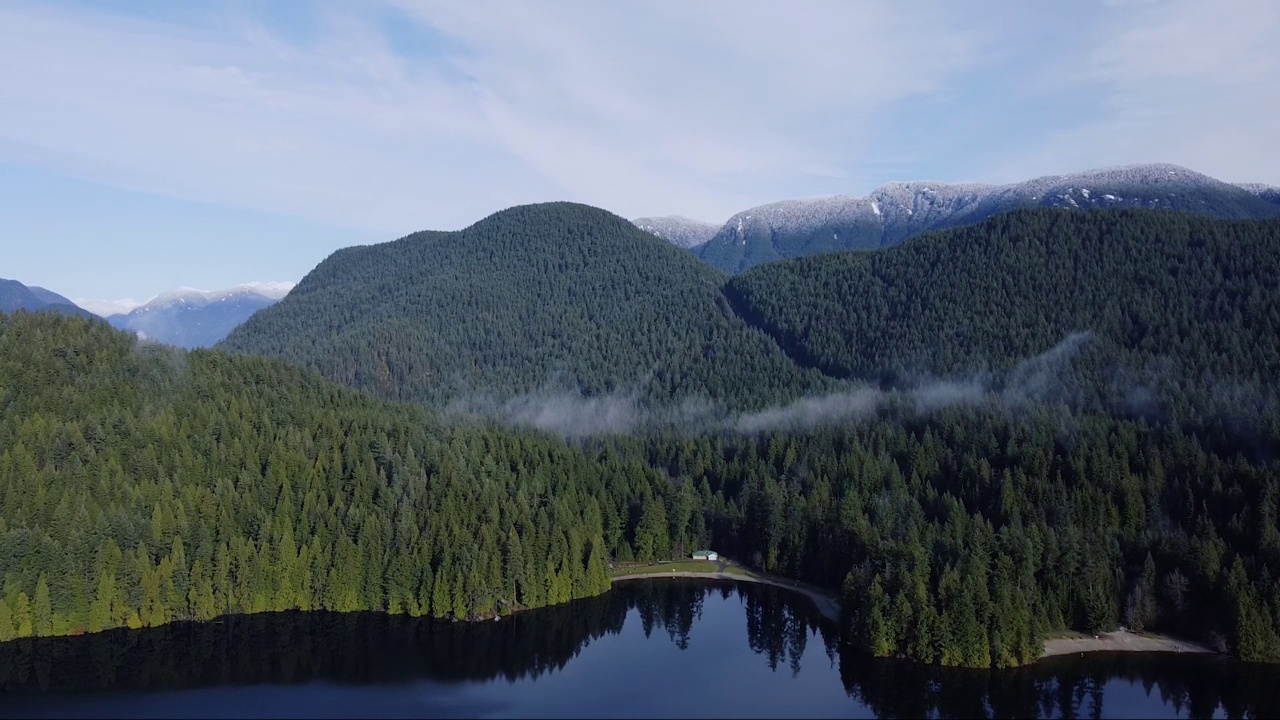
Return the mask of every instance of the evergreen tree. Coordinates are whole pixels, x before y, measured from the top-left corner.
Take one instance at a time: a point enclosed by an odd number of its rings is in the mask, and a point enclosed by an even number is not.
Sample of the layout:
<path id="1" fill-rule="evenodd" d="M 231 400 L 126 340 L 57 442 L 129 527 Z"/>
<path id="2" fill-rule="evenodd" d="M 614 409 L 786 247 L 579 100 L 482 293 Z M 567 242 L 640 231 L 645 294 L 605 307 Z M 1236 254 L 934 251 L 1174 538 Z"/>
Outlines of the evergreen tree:
<path id="1" fill-rule="evenodd" d="M 20 591 L 16 598 L 12 621 L 16 630 L 16 636 L 20 638 L 32 636 L 34 631 L 32 612 L 29 598 L 25 592 Z"/>
<path id="2" fill-rule="evenodd" d="M 31 610 L 33 627 L 33 634 L 44 637 L 54 635 L 54 618 L 50 598 L 49 586 L 45 575 L 41 573 L 38 580 L 35 593 L 34 604 Z"/>

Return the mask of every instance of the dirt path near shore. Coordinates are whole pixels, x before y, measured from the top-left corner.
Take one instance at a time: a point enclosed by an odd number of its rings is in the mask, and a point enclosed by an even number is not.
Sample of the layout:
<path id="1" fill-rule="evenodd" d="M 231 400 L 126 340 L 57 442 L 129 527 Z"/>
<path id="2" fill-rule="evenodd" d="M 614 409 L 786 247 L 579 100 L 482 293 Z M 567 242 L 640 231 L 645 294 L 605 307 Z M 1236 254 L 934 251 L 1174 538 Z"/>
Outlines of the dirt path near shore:
<path id="1" fill-rule="evenodd" d="M 1104 651 L 1117 652 L 1163 652 L 1213 654 L 1211 649 L 1191 642 L 1154 634 L 1138 634 L 1122 630 L 1095 636 L 1086 636 L 1049 639 L 1045 641 L 1042 658 L 1080 653 Z M 839 623 L 840 607 L 838 599 L 830 595 L 789 582 L 756 575 L 715 572 L 672 571 L 613 576 L 611 582 L 639 579 L 672 578 L 693 578 L 736 581 L 770 585 L 798 592 L 811 599 L 821 614 L 832 622 Z"/>
<path id="2" fill-rule="evenodd" d="M 1208 648 L 1191 642 L 1158 635 L 1138 634 L 1126 631 L 1118 631 L 1094 636 L 1049 639 L 1045 641 L 1045 649 L 1042 657 L 1101 651 L 1142 652 L 1209 653 L 1214 653 Z"/>
<path id="3" fill-rule="evenodd" d="M 838 624 L 840 607 L 837 599 L 825 594 L 789 583 L 783 580 L 775 580 L 754 575 L 736 574 L 725 572 L 698 572 L 681 571 L 677 572 L 664 572 L 644 573 L 616 576 L 612 578 L 612 582 L 616 582 L 637 579 L 668 578 L 676 577 L 727 580 L 770 585 L 798 592 L 810 598 L 823 616 Z"/>

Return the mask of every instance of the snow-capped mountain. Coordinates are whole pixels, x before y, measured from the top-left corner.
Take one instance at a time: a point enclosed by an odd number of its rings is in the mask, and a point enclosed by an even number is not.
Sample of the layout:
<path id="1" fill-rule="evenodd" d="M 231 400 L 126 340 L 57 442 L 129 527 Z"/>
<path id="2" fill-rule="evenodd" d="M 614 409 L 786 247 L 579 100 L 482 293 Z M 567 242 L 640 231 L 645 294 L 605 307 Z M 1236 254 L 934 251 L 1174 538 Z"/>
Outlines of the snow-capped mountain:
<path id="1" fill-rule="evenodd" d="M 865 197 L 839 196 L 771 203 L 736 214 L 713 237 L 697 251 L 700 257 L 727 272 L 736 273 L 761 263 L 792 257 L 849 249 L 875 249 L 894 245 L 920 232 L 976 222 L 995 214 L 1023 207 L 1046 206 L 1082 209 L 1119 207 L 1166 209 L 1232 218 L 1280 217 L 1280 205 L 1265 197 L 1266 186 L 1235 186 L 1172 164 L 1150 164 L 1102 169 L 1061 176 L 1049 176 L 1010 185 L 950 184 L 923 181 L 888 183 Z"/>
<path id="2" fill-rule="evenodd" d="M 56 293 L 37 286 L 28 286 L 15 280 L 0 279 L 0 312 L 9 313 L 19 310 L 56 312 L 61 314 L 86 317 L 92 317 L 92 313 L 78 306 L 70 300 Z"/>
<path id="3" fill-rule="evenodd" d="M 637 227 L 682 248 L 691 249 L 710 240 L 720 228 L 719 224 L 705 222 L 677 215 L 641 218 L 631 220 Z"/>
<path id="4" fill-rule="evenodd" d="M 1272 204 L 1280 205 L 1280 187 L 1257 183 L 1238 183 L 1237 186 Z"/>
<path id="5" fill-rule="evenodd" d="M 107 319 L 112 326 L 132 331 L 142 337 L 186 348 L 207 347 L 215 344 L 254 313 L 277 302 L 291 290 L 294 284 L 289 282 L 249 283 L 225 290 L 205 291 L 186 287 L 163 293 L 126 313 L 109 315 Z"/>

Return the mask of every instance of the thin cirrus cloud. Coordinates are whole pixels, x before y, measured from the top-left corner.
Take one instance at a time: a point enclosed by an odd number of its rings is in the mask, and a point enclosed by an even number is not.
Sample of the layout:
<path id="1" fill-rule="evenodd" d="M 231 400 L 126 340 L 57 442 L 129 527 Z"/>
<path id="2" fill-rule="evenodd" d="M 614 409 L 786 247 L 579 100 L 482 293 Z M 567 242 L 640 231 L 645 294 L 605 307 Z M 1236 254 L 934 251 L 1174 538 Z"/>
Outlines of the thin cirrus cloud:
<path id="1" fill-rule="evenodd" d="M 307 39 L 287 38 L 249 15 L 185 23 L 98 11 L 70 4 L 24 3 L 0 9 L 0 88 L 11 106 L 0 118 L 3 158 L 139 190 L 281 213 L 387 233 L 460 226 L 509 203 L 565 198 L 598 204 L 625 214 L 676 212 L 715 219 L 813 180 L 839 176 L 856 155 L 840 145 L 890 103 L 916 94 L 934 92 L 964 67 L 971 48 L 967 34 L 949 27 L 939 2 L 933 20 L 911 23 L 889 3 L 816 3 L 799 14 L 771 3 L 391 3 L 399 28 L 345 5 L 313 4 L 314 30 Z M 839 125 L 813 120 L 840 116 Z"/>
<path id="2" fill-rule="evenodd" d="M 1098 91 L 1101 99 L 1093 113 L 1043 136 L 1037 146 L 1018 157 L 1005 158 L 994 175 L 1004 180 L 1094 166 L 1161 160 L 1181 164 L 1227 181 L 1280 183 L 1280 134 L 1274 133 L 1274 119 L 1280 111 L 1280 45 L 1280 6 L 1270 0 L 1226 0 L 1209 4 L 1193 0 L 1110 0 L 1082 53 L 1071 63 L 1059 63 L 1039 81 L 1065 95 Z"/>
<path id="3" fill-rule="evenodd" d="M 455 229 L 511 204 L 562 199 L 593 203 L 630 217 L 674 213 L 716 222 L 757 203 L 814 194 L 865 192 L 889 180 L 999 181 L 1129 162 L 1174 161 L 1228 180 L 1280 182 L 1280 137 L 1269 126 L 1280 105 L 1277 51 L 1280 7 L 1268 0 L 1235 0 L 1209 5 L 1191 0 L 1126 0 L 1028 8 L 1012 0 L 978 2 L 654 2 L 381 0 L 362 4 L 322 0 L 289 9 L 295 18 L 266 17 L 263 5 L 232 3 L 146 17 L 135 4 L 111 11 L 72 2 L 16 2 L 0 7 L 0 162 L 158 196 L 289 217 L 387 240 L 418 228 Z M 304 270 L 333 248 L 291 242 L 273 250 L 308 257 Z M 247 277 L 201 277 L 200 283 L 229 287 Z"/>
<path id="4" fill-rule="evenodd" d="M 210 201 L 388 232 L 414 228 L 416 209 L 438 197 L 438 222 L 457 224 L 465 220 L 446 211 L 463 193 L 484 186 L 500 194 L 505 177 L 489 177 L 464 161 L 488 151 L 485 139 L 475 133 L 476 115 L 464 92 L 422 68 L 408 68 L 374 33 L 353 20 L 328 15 L 319 42 L 308 48 L 288 46 L 261 32 L 214 32 L 57 6 L 20 5 L 0 11 L 5 42 L 0 43 L 0 91 L 13 105 L 0 116 L 0 136 L 7 158 L 148 192 Z"/>

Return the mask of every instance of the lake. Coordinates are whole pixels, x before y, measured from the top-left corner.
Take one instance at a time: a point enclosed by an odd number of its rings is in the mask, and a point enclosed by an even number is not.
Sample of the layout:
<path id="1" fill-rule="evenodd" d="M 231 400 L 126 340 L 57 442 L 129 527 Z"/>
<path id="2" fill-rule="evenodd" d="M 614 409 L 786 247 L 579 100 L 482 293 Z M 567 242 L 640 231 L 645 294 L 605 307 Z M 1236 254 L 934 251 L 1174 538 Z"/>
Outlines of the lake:
<path id="1" fill-rule="evenodd" d="M 869 658 L 841 644 L 807 598 L 768 586 L 689 580 L 639 580 L 620 584 L 606 596 L 483 623 L 454 623 L 379 614 L 287 613 L 229 618 L 220 622 L 0 644 L 0 717 L 652 717 L 656 716 L 951 717 L 1280 717 L 1280 669 L 1203 656 L 1099 654 L 1058 658 L 1010 671 L 950 670 Z"/>

